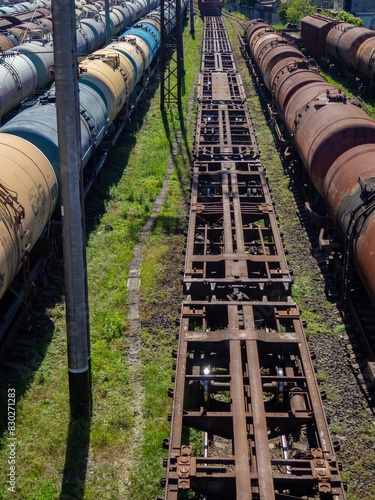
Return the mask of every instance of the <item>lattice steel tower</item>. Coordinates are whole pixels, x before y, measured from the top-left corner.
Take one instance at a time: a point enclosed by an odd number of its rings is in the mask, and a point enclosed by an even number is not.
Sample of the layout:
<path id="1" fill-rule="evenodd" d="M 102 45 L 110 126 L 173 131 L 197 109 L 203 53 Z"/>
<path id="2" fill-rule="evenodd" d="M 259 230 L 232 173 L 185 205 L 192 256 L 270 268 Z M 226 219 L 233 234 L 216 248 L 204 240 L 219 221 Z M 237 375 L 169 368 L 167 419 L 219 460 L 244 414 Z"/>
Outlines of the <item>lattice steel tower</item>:
<path id="1" fill-rule="evenodd" d="M 182 31 L 181 5 L 180 0 L 161 0 L 161 38 L 160 61 L 161 83 L 161 98 L 160 107 L 163 112 L 166 106 L 170 106 L 177 103 L 179 111 L 181 108 L 181 99 L 182 77 L 184 70 L 183 52 Z"/>

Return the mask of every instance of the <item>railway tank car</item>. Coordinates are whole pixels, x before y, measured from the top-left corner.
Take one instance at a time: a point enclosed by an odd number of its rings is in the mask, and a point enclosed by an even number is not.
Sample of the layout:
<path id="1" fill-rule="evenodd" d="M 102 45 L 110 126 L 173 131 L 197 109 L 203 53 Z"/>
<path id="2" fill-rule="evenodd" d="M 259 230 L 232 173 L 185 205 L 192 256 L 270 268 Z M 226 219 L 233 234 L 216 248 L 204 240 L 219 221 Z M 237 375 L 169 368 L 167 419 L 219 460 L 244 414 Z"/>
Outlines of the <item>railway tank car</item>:
<path id="1" fill-rule="evenodd" d="M 30 10 L 32 10 L 36 8 L 49 7 L 51 6 L 51 1 L 49 0 L 39 0 L 35 2 L 25 2 L 19 3 L 9 6 L 4 6 L 0 8 L 0 14 L 5 14 Z"/>
<path id="2" fill-rule="evenodd" d="M 0 88 L 0 118 L 16 106 L 23 100 L 33 94 L 35 90 L 44 88 L 52 79 L 53 57 L 53 42 L 47 39 L 30 39 L 7 51 L 3 52 L 0 58 L 0 80 L 2 84 Z M 97 49 L 105 43 L 106 30 L 105 25 L 105 13 L 99 10 L 97 19 L 86 19 L 77 24 L 77 51 L 79 56 L 87 55 Z M 147 0 L 139 0 L 135 2 L 124 2 L 109 12 L 113 20 L 111 24 L 111 36 L 115 36 L 142 16 L 147 6 Z M 150 4 L 152 8 L 157 0 L 153 0 Z M 25 32 L 20 31 L 23 37 Z"/>
<path id="3" fill-rule="evenodd" d="M 44 34 L 52 32 L 52 18 L 50 10 L 50 2 L 42 2 L 17 4 L 18 11 L 12 11 L 10 6 L 0 10 L 0 50 L 6 51 L 25 42 L 29 39 L 31 32 L 34 40 L 38 31 Z M 78 55 L 85 56 L 105 43 L 105 14 L 102 3 L 96 2 L 90 5 L 90 10 L 83 11 L 82 9 L 86 2 L 76 1 L 77 31 L 77 37 Z M 127 1 L 118 2 L 110 8 L 111 37 L 120 33 L 137 19 L 157 6 L 156 0 L 149 2 L 141 0 L 139 2 Z"/>
<path id="4" fill-rule="evenodd" d="M 57 202 L 59 176 L 56 110 L 54 102 L 54 89 L 51 89 L 36 105 L 21 112 L 0 129 L 0 212 L 1 216 L 0 229 L 0 296 L 1 298 L 21 266 L 24 258 L 31 249 L 49 220 Z M 155 56 L 160 43 L 160 8 L 138 21 L 135 26 L 127 30 L 116 40 L 111 42 L 107 47 L 92 54 L 81 63 L 82 73 L 79 84 L 81 114 L 80 119 L 81 123 L 82 163 L 86 165 L 105 134 L 109 125 L 113 121 Z M 172 9 L 164 12 L 171 21 L 175 14 Z M 187 4 L 184 0 L 181 11 L 185 12 Z"/>
<path id="5" fill-rule="evenodd" d="M 356 70 L 371 78 L 374 84 L 375 72 L 375 31 L 361 27 L 358 27 L 348 23 L 319 14 L 313 14 L 305 17 L 301 21 L 301 42 L 303 46 L 312 52 L 319 55 L 327 54 L 335 58 L 352 67 Z"/>
<path id="6" fill-rule="evenodd" d="M 329 83 L 309 66 L 302 54 L 292 57 L 290 43 L 279 34 L 273 33 L 270 40 L 271 28 L 259 20 L 254 20 L 246 28 L 245 37 L 251 55 L 258 68 L 266 86 L 271 92 L 276 105 L 306 169 L 315 187 L 324 200 L 342 238 L 347 252 L 352 256 L 352 260 L 373 303 L 375 304 L 375 123 L 364 111 L 351 103 L 343 92 Z"/>
<path id="7" fill-rule="evenodd" d="M 8 15 L 0 15 L 0 27 L 1 31 L 0 36 L 0 50 L 5 51 L 19 45 L 25 41 L 31 36 L 35 37 L 38 32 L 42 34 L 50 32 L 52 29 L 52 24 L 49 9 L 44 8 L 25 12 L 23 13 L 15 13 Z"/>

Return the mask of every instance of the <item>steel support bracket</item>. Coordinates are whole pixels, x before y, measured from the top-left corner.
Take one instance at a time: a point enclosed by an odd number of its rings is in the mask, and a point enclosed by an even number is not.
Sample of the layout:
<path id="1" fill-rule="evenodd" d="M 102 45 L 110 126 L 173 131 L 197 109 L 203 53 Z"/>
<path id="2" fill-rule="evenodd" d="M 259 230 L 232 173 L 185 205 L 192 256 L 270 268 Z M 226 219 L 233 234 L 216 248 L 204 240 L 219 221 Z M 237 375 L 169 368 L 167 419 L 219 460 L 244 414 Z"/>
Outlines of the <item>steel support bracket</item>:
<path id="1" fill-rule="evenodd" d="M 285 318 L 292 319 L 298 319 L 300 318 L 300 314 L 297 308 L 290 308 L 290 309 L 282 310 L 276 310 L 275 313 L 275 318 L 280 319 L 287 319 Z"/>
<path id="2" fill-rule="evenodd" d="M 185 489 L 190 489 L 190 479 L 191 475 L 195 475 L 196 468 L 195 459 L 194 457 L 191 457 L 192 447 L 190 446 L 182 446 L 180 451 L 181 455 L 176 457 L 177 462 L 177 466 L 176 470 L 178 479 L 178 489 L 184 490 Z"/>
<path id="3" fill-rule="evenodd" d="M 185 318 L 193 318 L 195 317 L 200 318 L 204 318 L 206 315 L 206 308 L 204 307 L 193 307 L 186 305 L 183 307 L 182 316 Z"/>
<path id="4" fill-rule="evenodd" d="M 320 493 L 332 493 L 331 481 L 332 473 L 331 474 L 330 462 L 324 458 L 324 452 L 319 448 L 313 448 L 311 452 L 313 459 L 311 463 L 312 474 L 314 478 L 318 480 L 318 489 Z"/>

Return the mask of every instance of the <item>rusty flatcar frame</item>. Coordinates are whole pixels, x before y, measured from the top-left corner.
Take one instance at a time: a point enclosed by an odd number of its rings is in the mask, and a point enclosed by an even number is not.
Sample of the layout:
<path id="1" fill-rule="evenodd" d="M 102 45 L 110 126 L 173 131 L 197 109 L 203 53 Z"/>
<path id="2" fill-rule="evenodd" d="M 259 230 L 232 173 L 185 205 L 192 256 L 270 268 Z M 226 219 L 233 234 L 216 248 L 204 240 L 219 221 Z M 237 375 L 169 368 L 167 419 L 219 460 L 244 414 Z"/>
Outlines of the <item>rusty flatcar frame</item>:
<path id="1" fill-rule="evenodd" d="M 192 174 L 192 191 L 183 285 L 186 296 L 182 306 L 174 390 L 168 391 L 174 397 L 170 438 L 164 442 L 169 448 L 164 500 L 185 499 L 184 491 L 191 490 L 206 499 L 250 499 L 273 500 L 307 498 L 342 500 L 345 494 L 298 308 L 291 298 L 291 279 L 264 168 L 258 157 L 259 153 L 240 77 L 237 73 L 223 21 L 220 17 L 206 17 L 198 98 L 199 102 L 195 141 L 195 161 Z"/>

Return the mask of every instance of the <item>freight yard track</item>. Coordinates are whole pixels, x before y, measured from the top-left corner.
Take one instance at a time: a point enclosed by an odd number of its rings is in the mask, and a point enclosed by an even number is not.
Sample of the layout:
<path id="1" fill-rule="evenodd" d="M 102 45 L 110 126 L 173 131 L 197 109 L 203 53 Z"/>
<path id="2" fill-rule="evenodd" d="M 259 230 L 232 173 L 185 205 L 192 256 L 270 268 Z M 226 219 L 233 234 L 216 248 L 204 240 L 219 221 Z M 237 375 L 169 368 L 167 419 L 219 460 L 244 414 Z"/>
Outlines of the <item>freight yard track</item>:
<path id="1" fill-rule="evenodd" d="M 291 281 L 264 168 L 258 158 L 259 154 L 241 80 L 237 72 L 226 31 L 221 17 L 206 17 L 198 98 L 199 102 L 195 143 L 195 159 L 192 175 L 192 192 L 184 274 L 184 290 L 186 298 L 182 306 L 174 390 L 169 393 L 174 397 L 170 438 L 165 444 L 169 448 L 165 486 L 165 500 L 184 499 L 183 491 L 192 490 L 208 499 L 290 499 L 305 498 L 345 499 L 345 495 L 297 305 L 290 299 Z"/>

